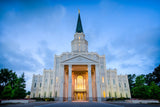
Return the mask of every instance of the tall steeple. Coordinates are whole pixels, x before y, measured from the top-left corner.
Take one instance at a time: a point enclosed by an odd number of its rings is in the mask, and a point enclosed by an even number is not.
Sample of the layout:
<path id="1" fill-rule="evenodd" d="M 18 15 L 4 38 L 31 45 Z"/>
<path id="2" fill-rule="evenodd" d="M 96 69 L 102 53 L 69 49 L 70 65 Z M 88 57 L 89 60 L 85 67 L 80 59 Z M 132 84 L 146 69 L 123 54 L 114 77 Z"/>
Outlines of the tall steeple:
<path id="1" fill-rule="evenodd" d="M 80 10 L 78 10 L 78 18 L 77 22 L 76 33 L 82 33 L 83 31 L 81 20 L 80 15 Z"/>
<path id="2" fill-rule="evenodd" d="M 89 41 L 85 40 L 85 33 L 84 35 L 81 22 L 80 15 L 80 10 L 78 13 L 78 19 L 77 23 L 76 32 L 74 36 L 74 41 L 73 39 L 71 43 L 72 51 L 72 52 L 77 53 L 83 53 L 81 52 L 85 53 L 88 52 L 88 42 Z"/>

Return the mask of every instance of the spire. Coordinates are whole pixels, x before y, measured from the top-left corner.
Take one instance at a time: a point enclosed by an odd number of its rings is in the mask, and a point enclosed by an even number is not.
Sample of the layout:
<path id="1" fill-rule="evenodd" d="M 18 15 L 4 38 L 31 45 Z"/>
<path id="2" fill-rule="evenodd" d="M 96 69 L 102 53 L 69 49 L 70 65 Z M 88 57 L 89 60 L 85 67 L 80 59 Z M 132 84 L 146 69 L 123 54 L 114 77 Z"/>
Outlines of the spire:
<path id="1" fill-rule="evenodd" d="M 83 30 L 81 22 L 80 14 L 80 10 L 78 10 L 78 19 L 77 23 L 76 32 L 79 33 L 83 32 Z"/>

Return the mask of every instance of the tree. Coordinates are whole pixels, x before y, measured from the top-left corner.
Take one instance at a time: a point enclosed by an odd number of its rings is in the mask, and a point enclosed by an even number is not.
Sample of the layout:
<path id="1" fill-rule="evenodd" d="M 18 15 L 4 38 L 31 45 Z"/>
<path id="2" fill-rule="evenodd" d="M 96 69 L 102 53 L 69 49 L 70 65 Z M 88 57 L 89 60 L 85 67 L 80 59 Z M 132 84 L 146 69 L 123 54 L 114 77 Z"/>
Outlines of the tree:
<path id="1" fill-rule="evenodd" d="M 156 99 L 160 99 L 160 87 L 157 86 L 154 81 L 152 83 L 151 81 L 150 87 L 151 93 L 150 98 Z"/>
<path id="2" fill-rule="evenodd" d="M 160 85 L 160 65 L 154 69 L 153 74 L 155 77 L 155 82 L 159 87 Z"/>
<path id="3" fill-rule="evenodd" d="M 29 95 L 30 95 L 31 92 L 29 91 L 28 90 L 26 94 Z"/>
<path id="4" fill-rule="evenodd" d="M 12 89 L 10 84 L 6 85 L 8 86 L 5 86 L 4 90 L 2 92 L 2 98 L 5 99 L 10 99 L 11 97 L 11 95 Z"/>
<path id="5" fill-rule="evenodd" d="M 133 94 L 135 98 L 150 98 L 150 96 L 151 90 L 149 86 L 145 85 L 145 75 L 139 75 L 141 76 L 137 76 L 135 81 L 136 81 L 135 83 L 135 87 L 133 89 Z"/>
<path id="6" fill-rule="evenodd" d="M 155 81 L 155 75 L 154 77 L 153 73 L 150 73 L 145 76 L 146 84 L 149 85 L 150 85 L 152 81 Z"/>
<path id="7" fill-rule="evenodd" d="M 133 74 L 129 74 L 128 77 L 129 85 L 131 90 L 135 85 L 135 82 L 134 82 L 136 75 L 135 74 L 131 75 Z"/>
<path id="8" fill-rule="evenodd" d="M 23 73 L 20 78 L 18 78 L 16 82 L 15 87 L 12 92 L 12 98 L 21 99 L 21 98 L 25 98 L 26 94 L 25 86 L 24 73 Z"/>
<path id="9" fill-rule="evenodd" d="M 129 86 L 131 91 L 131 95 L 134 97 L 133 93 L 133 89 L 135 86 L 135 81 L 136 75 L 134 73 L 133 75 L 131 74 L 128 75 Z"/>
<path id="10" fill-rule="evenodd" d="M 14 87 L 13 87 L 16 81 L 17 77 L 16 73 L 11 70 L 5 69 L 1 69 L 0 72 L 0 96 L 3 96 L 1 92 L 3 91 L 5 86 L 6 86 L 10 83 L 12 89 L 14 89 Z"/>
<path id="11" fill-rule="evenodd" d="M 149 86 L 145 85 L 141 86 L 137 86 L 133 88 L 133 94 L 135 98 L 144 98 L 145 99 L 150 98 L 150 95 L 151 91 Z"/>
<path id="12" fill-rule="evenodd" d="M 142 74 L 142 75 L 137 76 L 135 82 L 135 86 L 143 86 L 145 82 L 145 75 Z"/>

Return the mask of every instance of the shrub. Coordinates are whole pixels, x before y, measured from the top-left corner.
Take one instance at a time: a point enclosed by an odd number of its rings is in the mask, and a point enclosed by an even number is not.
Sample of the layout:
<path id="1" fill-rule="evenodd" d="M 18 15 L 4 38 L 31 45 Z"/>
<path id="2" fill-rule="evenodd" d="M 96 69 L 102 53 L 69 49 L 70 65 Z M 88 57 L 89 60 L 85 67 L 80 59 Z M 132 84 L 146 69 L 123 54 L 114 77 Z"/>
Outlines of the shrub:
<path id="1" fill-rule="evenodd" d="M 54 98 L 31 98 L 37 101 L 55 101 Z"/>

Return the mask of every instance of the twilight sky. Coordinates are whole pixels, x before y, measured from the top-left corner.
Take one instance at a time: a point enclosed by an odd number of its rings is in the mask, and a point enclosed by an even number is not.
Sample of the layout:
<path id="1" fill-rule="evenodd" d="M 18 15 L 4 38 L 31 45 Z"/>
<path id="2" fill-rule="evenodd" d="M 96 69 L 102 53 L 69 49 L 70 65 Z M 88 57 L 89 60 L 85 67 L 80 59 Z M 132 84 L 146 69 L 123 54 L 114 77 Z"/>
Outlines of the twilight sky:
<path id="1" fill-rule="evenodd" d="M 53 69 L 54 59 L 55 54 L 59 55 L 63 52 L 71 52 L 71 42 L 74 36 L 78 15 L 78 8 L 81 12 L 81 18 L 84 32 L 88 41 L 89 45 L 89 52 L 96 52 L 102 55 L 106 55 L 106 62 L 107 68 L 117 68 L 119 74 L 146 74 L 152 72 L 154 68 L 160 64 L 160 0 L 87 0 L 80 0 L 82 1 L 74 0 L 0 0 L 0 68 L 6 68 L 11 69 L 20 75 L 24 72 L 27 86 L 26 89 L 30 90 L 31 86 L 32 76 L 34 74 L 43 74 L 43 69 Z"/>

